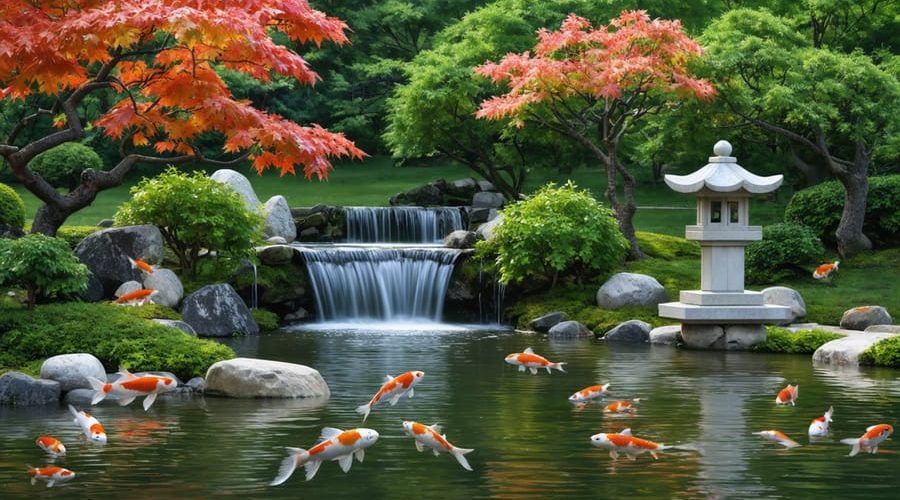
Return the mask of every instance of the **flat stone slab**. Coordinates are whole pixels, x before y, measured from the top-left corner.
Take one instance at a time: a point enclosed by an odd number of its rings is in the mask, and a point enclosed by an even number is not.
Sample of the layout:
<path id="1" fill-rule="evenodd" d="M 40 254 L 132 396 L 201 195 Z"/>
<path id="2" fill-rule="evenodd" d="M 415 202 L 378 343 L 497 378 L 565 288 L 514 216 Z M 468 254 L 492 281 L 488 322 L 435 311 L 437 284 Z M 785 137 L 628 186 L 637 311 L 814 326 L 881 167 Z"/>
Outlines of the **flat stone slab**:
<path id="1" fill-rule="evenodd" d="M 842 338 L 828 342 L 817 349 L 813 355 L 812 359 L 814 363 L 820 363 L 838 365 L 859 365 L 859 355 L 874 344 L 881 340 L 895 336 L 895 334 L 879 332 L 856 332 Z"/>
<path id="2" fill-rule="evenodd" d="M 780 323 L 791 320 L 791 311 L 789 307 L 771 305 L 755 306 L 699 306 L 677 302 L 659 303 L 658 312 L 660 317 L 678 320 L 687 323 L 706 324 L 734 324 L 745 323 L 749 324 L 770 323 Z"/>
<path id="3" fill-rule="evenodd" d="M 318 371 L 308 366 L 269 360 L 250 358 L 236 358 L 215 363 L 209 369 L 206 376 L 205 394 L 242 398 L 330 398 L 330 390 Z"/>

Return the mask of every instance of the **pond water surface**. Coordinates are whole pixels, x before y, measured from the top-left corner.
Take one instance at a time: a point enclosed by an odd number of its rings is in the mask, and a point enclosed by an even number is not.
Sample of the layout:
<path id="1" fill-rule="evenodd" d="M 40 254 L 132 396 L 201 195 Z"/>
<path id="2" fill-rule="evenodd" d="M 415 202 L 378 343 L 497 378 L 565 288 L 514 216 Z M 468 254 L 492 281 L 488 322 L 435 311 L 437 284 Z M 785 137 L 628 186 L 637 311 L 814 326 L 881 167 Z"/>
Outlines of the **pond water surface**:
<path id="1" fill-rule="evenodd" d="M 808 356 L 684 351 L 662 346 L 605 344 L 597 341 L 555 342 L 502 330 L 412 329 L 400 327 L 386 332 L 333 328 L 235 339 L 231 342 L 240 355 L 307 364 L 319 369 L 332 390 L 332 398 L 318 407 L 302 400 L 237 400 L 213 398 L 160 398 L 146 414 L 137 403 L 124 408 L 105 402 L 91 410 L 108 429 L 108 445 L 86 444 L 65 408 L 17 409 L 0 408 L 0 498 L 399 498 L 764 498 L 896 498 L 900 489 L 900 443 L 888 439 L 877 455 L 846 456 L 850 448 L 838 440 L 860 436 L 868 426 L 880 423 L 900 424 L 900 378 L 895 370 L 814 368 Z M 324 463 L 313 481 L 305 482 L 301 469 L 281 487 L 269 487 L 288 446 L 310 448 L 325 425 L 348 430 L 363 423 L 354 410 L 378 389 L 385 374 L 395 375 L 408 370 L 426 371 L 413 399 L 402 399 L 395 407 L 377 406 L 364 425 L 380 432 L 381 439 L 344 475 L 336 463 Z M 670 444 L 687 443 L 703 452 L 667 450 L 658 461 L 643 454 L 635 461 L 611 459 L 605 451 L 592 447 L 588 438 L 596 432 L 618 432 L 629 427 L 640 437 Z M 403 419 L 442 424 L 451 443 L 476 450 L 466 456 L 475 471 L 464 471 L 449 454 L 418 453 L 400 426 Z M 33 443 L 42 433 L 56 436 L 68 446 L 68 455 L 55 461 L 78 475 L 71 483 L 50 489 L 29 484 L 24 464 L 43 465 L 50 461 Z M 613 398 L 641 398 L 636 415 L 616 417 L 603 413 L 603 403 L 577 407 L 567 402 L 568 395 L 588 385 L 609 382 Z M 503 358 L 530 346 L 553 361 L 566 361 L 567 373 L 520 373 Z M 805 434 L 810 421 L 830 406 L 834 405 L 833 435 L 812 444 Z M 803 446 L 789 450 L 750 433 L 771 428 L 782 430 Z M 801 386 L 796 406 L 776 407 L 774 395 L 789 382 Z"/>

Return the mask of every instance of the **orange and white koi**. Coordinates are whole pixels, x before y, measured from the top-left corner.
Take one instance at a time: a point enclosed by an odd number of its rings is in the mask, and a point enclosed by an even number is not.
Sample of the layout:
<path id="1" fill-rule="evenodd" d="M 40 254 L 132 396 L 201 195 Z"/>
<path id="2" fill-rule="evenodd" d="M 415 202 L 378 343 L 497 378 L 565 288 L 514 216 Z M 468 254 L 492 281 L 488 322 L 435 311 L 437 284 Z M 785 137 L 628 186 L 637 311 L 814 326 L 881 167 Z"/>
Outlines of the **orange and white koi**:
<path id="1" fill-rule="evenodd" d="M 562 366 L 566 362 L 551 362 L 539 355 L 535 354 L 530 346 L 520 353 L 513 353 L 506 356 L 505 361 L 510 364 L 519 366 L 518 371 L 523 372 L 526 368 L 530 370 L 532 374 L 537 374 L 538 368 L 545 368 L 549 374 L 552 368 L 565 372 Z"/>
<path id="2" fill-rule="evenodd" d="M 129 262 L 132 266 L 132 267 L 140 270 L 147 274 L 151 274 L 155 271 L 152 266 L 143 260 L 139 258 L 135 258 L 127 257 Z"/>
<path id="3" fill-rule="evenodd" d="M 159 292 L 154 289 L 143 288 L 123 295 L 115 299 L 114 303 L 120 305 L 140 306 L 148 303 L 152 303 L 152 298 Z"/>
<path id="4" fill-rule="evenodd" d="M 40 436 L 35 441 L 38 446 L 46 452 L 55 457 L 65 455 L 66 451 L 64 444 L 57 439 L 49 436 Z"/>
<path id="5" fill-rule="evenodd" d="M 446 439 L 446 435 L 440 434 L 442 428 L 437 424 L 427 426 L 418 422 L 408 421 L 403 421 L 403 427 L 407 435 L 414 438 L 417 451 L 422 452 L 425 447 L 431 448 L 435 456 L 438 456 L 440 452 L 446 452 L 453 456 L 464 469 L 471 471 L 473 470 L 464 456 L 465 455 L 475 450 L 471 449 L 460 448 L 453 445 Z"/>
<path id="6" fill-rule="evenodd" d="M 821 437 L 828 434 L 829 423 L 832 422 L 833 407 L 830 407 L 823 415 L 812 420 L 808 430 L 808 435 L 811 437 Z"/>
<path id="7" fill-rule="evenodd" d="M 636 398 L 631 401 L 623 400 L 613 402 L 609 404 L 604 408 L 604 412 L 609 413 L 635 413 L 635 406 L 631 403 L 636 403 L 640 402 L 640 398 Z"/>
<path id="8" fill-rule="evenodd" d="M 793 448 L 801 446 L 800 444 L 790 438 L 782 432 L 777 430 L 763 430 L 765 431 L 754 432 L 753 434 L 775 442 L 789 448 Z"/>
<path id="9" fill-rule="evenodd" d="M 775 399 L 776 404 L 783 405 L 789 404 L 793 406 L 795 405 L 795 402 L 798 397 L 799 389 L 799 385 L 794 386 L 789 384 L 789 385 L 780 391 L 777 395 Z"/>
<path id="10" fill-rule="evenodd" d="M 833 263 L 828 263 L 820 265 L 814 270 L 812 275 L 814 279 L 821 279 L 829 277 L 833 272 L 838 270 L 839 262 L 838 260 Z"/>
<path id="11" fill-rule="evenodd" d="M 95 442 L 103 444 L 107 443 L 107 436 L 104 428 L 96 418 L 84 411 L 78 411 L 71 405 L 67 405 L 74 418 L 74 422 L 79 425 L 86 437 Z"/>
<path id="12" fill-rule="evenodd" d="M 591 436 L 591 441 L 592 445 L 609 450 L 610 458 L 617 459 L 620 453 L 625 455 L 631 460 L 635 460 L 638 455 L 647 452 L 655 459 L 659 459 L 658 452 L 675 447 L 673 446 L 667 446 L 633 436 L 629 427 L 619 433 L 601 433 Z"/>
<path id="13" fill-rule="evenodd" d="M 356 411 L 364 416 L 363 421 L 365 422 L 372 408 L 381 402 L 388 400 L 391 406 L 395 406 L 400 399 L 406 393 L 410 399 L 414 396 L 414 386 L 421 380 L 425 373 L 421 371 L 410 371 L 394 377 L 386 375 L 384 383 L 374 396 L 370 400 L 369 402 L 356 408 Z"/>
<path id="14" fill-rule="evenodd" d="M 75 473 L 70 470 L 56 466 L 50 466 L 41 468 L 28 466 L 28 474 L 31 478 L 31 484 L 34 485 L 40 480 L 46 481 L 48 488 L 53 486 L 57 483 L 68 481 L 75 477 Z"/>
<path id="15" fill-rule="evenodd" d="M 337 460 L 341 468 L 345 473 L 349 471 L 354 455 L 360 463 L 364 460 L 365 448 L 373 445 L 379 437 L 378 432 L 372 429 L 360 428 L 344 431 L 335 428 L 325 427 L 322 431 L 318 443 L 309 450 L 287 447 L 288 455 L 282 462 L 277 475 L 270 485 L 275 486 L 284 483 L 293 473 L 298 466 L 304 465 L 307 482 L 313 478 L 324 461 Z"/>
<path id="16" fill-rule="evenodd" d="M 851 450 L 848 456 L 855 456 L 861 451 L 866 451 L 872 454 L 876 453 L 880 444 L 887 439 L 893 432 L 893 427 L 889 424 L 882 423 L 867 428 L 865 433 L 861 437 L 857 438 L 843 439 L 840 443 L 851 445 Z"/>
<path id="17" fill-rule="evenodd" d="M 95 405 L 111 394 L 119 397 L 118 405 L 123 406 L 130 404 L 137 396 L 146 396 L 143 402 L 143 407 L 146 412 L 154 402 L 158 394 L 174 390 L 177 386 L 177 381 L 170 377 L 151 375 L 136 376 L 124 368 L 120 367 L 119 372 L 122 376 L 113 383 L 105 383 L 93 377 L 87 377 L 95 393 L 90 404 Z"/>
<path id="18" fill-rule="evenodd" d="M 574 393 L 568 398 L 569 401 L 575 403 L 583 403 L 604 396 L 608 391 L 609 383 L 602 385 L 592 385 Z"/>

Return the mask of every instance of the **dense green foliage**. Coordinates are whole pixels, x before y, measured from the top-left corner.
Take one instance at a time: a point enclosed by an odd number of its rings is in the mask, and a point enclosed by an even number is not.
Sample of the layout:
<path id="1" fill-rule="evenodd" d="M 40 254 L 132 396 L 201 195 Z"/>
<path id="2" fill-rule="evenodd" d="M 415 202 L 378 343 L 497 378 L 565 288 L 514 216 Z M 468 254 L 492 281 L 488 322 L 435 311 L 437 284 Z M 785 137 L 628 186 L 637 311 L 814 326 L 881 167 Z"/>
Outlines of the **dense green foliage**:
<path id="1" fill-rule="evenodd" d="M 0 239 L 0 286 L 20 287 L 27 290 L 27 305 L 31 309 L 38 299 L 55 298 L 59 299 L 82 292 L 87 286 L 88 272 L 86 267 L 76 258 L 68 244 L 63 240 L 34 233 L 15 240 Z"/>
<path id="2" fill-rule="evenodd" d="M 811 354 L 824 344 L 830 341 L 842 338 L 841 335 L 821 330 L 805 330 L 793 332 L 782 328 L 767 326 L 767 338 L 765 342 L 754 345 L 752 349 L 756 351 L 785 353 L 794 354 Z"/>
<path id="3" fill-rule="evenodd" d="M 840 221 L 844 195 L 844 187 L 836 181 L 830 181 L 794 193 L 785 210 L 785 220 L 805 225 L 815 230 L 824 241 L 833 244 L 835 231 Z M 900 175 L 873 177 L 869 179 L 869 192 L 866 205 L 864 233 L 878 245 L 885 246 L 900 243 Z"/>
<path id="4" fill-rule="evenodd" d="M 900 368 L 900 336 L 894 336 L 880 341 L 876 343 L 862 353 L 858 357 L 860 365 L 870 365 Z"/>
<path id="5" fill-rule="evenodd" d="M 102 230 L 102 228 L 95 226 L 82 226 L 68 225 L 60 227 L 57 233 L 57 237 L 66 241 L 73 249 L 86 237 L 95 232 Z"/>
<path id="6" fill-rule="evenodd" d="M 251 310 L 251 314 L 258 325 L 261 333 L 271 332 L 278 329 L 278 317 L 275 313 L 262 309 L 256 308 Z"/>
<path id="7" fill-rule="evenodd" d="M 204 376 L 209 366 L 217 361 L 234 358 L 234 352 L 228 347 L 216 342 L 195 338 L 179 330 L 137 318 L 126 308 L 109 304 L 68 303 L 39 306 L 33 311 L 3 309 L 0 314 L 0 356 L 0 367 L 19 367 L 33 361 L 64 353 L 87 352 L 97 357 L 108 371 L 115 371 L 120 365 L 135 371 L 159 370 L 171 372 L 184 380 L 197 376 Z"/>
<path id="8" fill-rule="evenodd" d="M 5 184 L 0 183 L 0 228 L 6 227 L 19 230 L 24 226 L 25 207 L 22 199 L 15 190 Z"/>
<path id="9" fill-rule="evenodd" d="M 643 231 L 637 231 L 636 235 L 641 248 L 648 258 L 674 259 L 680 257 L 700 257 L 700 246 L 698 242 L 685 239 L 686 238 Z"/>
<path id="10" fill-rule="evenodd" d="M 763 227 L 763 239 L 752 243 L 746 247 L 745 256 L 747 282 L 757 284 L 770 284 L 792 275 L 806 275 L 810 269 L 821 264 L 825 251 L 821 241 L 815 231 L 801 224 L 789 223 L 780 223 Z"/>
<path id="11" fill-rule="evenodd" d="M 93 149 L 81 143 L 70 142 L 65 143 L 38 155 L 29 162 L 29 168 L 36 173 L 40 174 L 42 178 L 55 187 L 73 189 L 79 184 L 81 173 L 88 168 L 99 170 L 103 169 L 103 160 Z"/>
<path id="12" fill-rule="evenodd" d="M 239 256 L 249 254 L 255 242 L 260 238 L 262 217 L 248 209 L 242 197 L 227 186 L 209 178 L 201 171 L 188 174 L 172 168 L 154 178 L 145 178 L 132 189 L 133 198 L 122 205 L 115 216 L 116 225 L 152 224 L 159 227 L 167 244 L 179 260 L 183 270 L 191 275 L 195 274 L 200 251 L 204 249 L 228 256 Z"/>
<path id="13" fill-rule="evenodd" d="M 560 187 L 550 184 L 540 189 L 533 197 L 506 207 L 503 212 L 504 222 L 496 228 L 495 239 L 492 243 L 496 246 L 500 282 L 507 283 L 527 280 L 551 281 L 555 284 L 558 276 L 569 274 L 580 277 L 608 273 L 623 261 L 627 244 L 621 234 L 611 211 L 603 207 L 586 191 L 579 190 L 572 182 Z"/>

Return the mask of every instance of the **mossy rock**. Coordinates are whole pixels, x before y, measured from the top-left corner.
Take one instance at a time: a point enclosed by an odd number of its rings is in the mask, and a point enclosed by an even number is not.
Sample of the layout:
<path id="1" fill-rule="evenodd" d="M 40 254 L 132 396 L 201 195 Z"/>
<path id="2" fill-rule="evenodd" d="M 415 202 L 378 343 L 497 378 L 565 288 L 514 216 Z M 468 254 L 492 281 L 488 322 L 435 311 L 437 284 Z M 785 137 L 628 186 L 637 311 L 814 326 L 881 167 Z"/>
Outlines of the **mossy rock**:
<path id="1" fill-rule="evenodd" d="M 889 337 L 876 343 L 860 354 L 858 358 L 860 365 L 870 365 L 900 368 L 900 336 Z"/>
<path id="2" fill-rule="evenodd" d="M 251 314 L 258 325 L 261 333 L 268 333 L 277 331 L 278 327 L 278 315 L 272 312 L 262 309 L 256 308 L 258 309 L 251 309 Z"/>
<path id="3" fill-rule="evenodd" d="M 794 332 L 783 328 L 767 326 L 767 337 L 765 342 L 754 345 L 752 349 L 755 351 L 779 353 L 802 354 L 812 354 L 820 347 L 826 343 L 843 337 L 841 335 L 822 330 L 802 330 Z"/>

